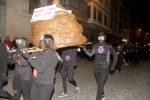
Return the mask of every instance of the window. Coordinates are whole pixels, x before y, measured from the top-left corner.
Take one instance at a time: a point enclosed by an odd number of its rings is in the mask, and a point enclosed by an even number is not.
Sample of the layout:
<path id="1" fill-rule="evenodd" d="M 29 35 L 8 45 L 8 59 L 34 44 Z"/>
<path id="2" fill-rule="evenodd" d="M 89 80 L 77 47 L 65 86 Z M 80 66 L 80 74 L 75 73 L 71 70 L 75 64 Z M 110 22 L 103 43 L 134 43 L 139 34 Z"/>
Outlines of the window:
<path id="1" fill-rule="evenodd" d="M 65 0 L 65 5 L 69 5 L 69 0 Z"/>
<path id="2" fill-rule="evenodd" d="M 104 15 L 104 25 L 108 26 L 107 25 L 107 17 L 108 16 Z"/>
<path id="3" fill-rule="evenodd" d="M 87 15 L 89 19 L 91 16 L 91 6 L 87 6 Z"/>
<path id="4" fill-rule="evenodd" d="M 39 8 L 40 4 L 40 0 L 29 0 L 29 12 L 28 10 L 29 14 L 33 14 L 33 12 L 35 8 Z"/>
<path id="5" fill-rule="evenodd" d="M 108 7 L 108 0 L 105 0 L 105 6 Z"/>
<path id="6" fill-rule="evenodd" d="M 96 19 L 96 7 L 94 7 L 94 13 L 93 18 Z"/>
<path id="7" fill-rule="evenodd" d="M 71 7 L 74 7 L 75 4 L 74 1 L 71 1 Z"/>
<path id="8" fill-rule="evenodd" d="M 86 14 L 86 10 L 84 8 L 80 7 L 80 11 L 82 14 Z"/>
<path id="9" fill-rule="evenodd" d="M 79 4 L 75 3 L 75 7 L 78 11 L 79 7 Z"/>
<path id="10" fill-rule="evenodd" d="M 66 8 L 70 7 L 69 6 L 69 0 L 60 0 L 61 5 L 65 7 Z"/>
<path id="11" fill-rule="evenodd" d="M 98 11 L 98 21 L 101 22 L 102 22 L 102 13 L 99 9 Z"/>
<path id="12" fill-rule="evenodd" d="M 65 4 L 65 0 L 61 0 L 61 2 L 60 2 L 63 7 Z"/>
<path id="13" fill-rule="evenodd" d="M 99 0 L 102 2 L 103 2 L 103 0 Z"/>
<path id="14" fill-rule="evenodd" d="M 110 23 L 110 17 L 108 20 L 108 27 L 111 28 Z"/>
<path id="15" fill-rule="evenodd" d="M 111 2 L 109 0 L 109 10 L 111 10 Z"/>
<path id="16" fill-rule="evenodd" d="M 83 12 L 83 8 L 81 6 L 80 8 L 80 12 L 82 13 Z"/>

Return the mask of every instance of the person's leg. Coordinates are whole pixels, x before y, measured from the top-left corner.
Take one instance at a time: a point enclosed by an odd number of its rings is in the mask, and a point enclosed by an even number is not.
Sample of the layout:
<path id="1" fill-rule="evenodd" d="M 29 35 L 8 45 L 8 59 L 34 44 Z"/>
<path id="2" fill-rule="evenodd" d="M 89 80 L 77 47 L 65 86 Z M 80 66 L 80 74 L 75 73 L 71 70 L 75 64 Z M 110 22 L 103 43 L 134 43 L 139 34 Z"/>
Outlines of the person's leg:
<path id="1" fill-rule="evenodd" d="M 13 96 L 9 94 L 7 91 L 0 90 L 0 98 L 2 97 L 2 98 L 6 98 L 10 100 L 14 100 Z M 0 100 L 2 100 L 0 99 Z"/>
<path id="2" fill-rule="evenodd" d="M 99 68 L 95 67 L 95 70 L 94 71 L 97 83 L 98 85 L 98 80 L 100 75 Z"/>
<path id="3" fill-rule="evenodd" d="M 139 66 L 139 58 L 137 61 L 137 66 Z"/>
<path id="4" fill-rule="evenodd" d="M 120 74 L 121 68 L 121 63 L 118 63 L 118 74 Z"/>
<path id="5" fill-rule="evenodd" d="M 68 73 L 67 75 L 67 70 L 63 68 L 62 68 L 60 72 L 61 72 L 62 78 L 63 89 L 64 93 L 67 93 L 67 82 L 66 81 L 67 77 Z"/>
<path id="6" fill-rule="evenodd" d="M 31 100 L 30 93 L 31 88 L 32 80 L 29 80 L 25 81 L 20 81 L 21 89 L 24 100 Z"/>
<path id="7" fill-rule="evenodd" d="M 136 66 L 137 62 L 137 61 L 136 57 L 134 61 L 134 66 Z"/>
<path id="8" fill-rule="evenodd" d="M 2 74 L 1 72 L 0 75 L 1 73 L 0 78 L 0 90 L 2 90 L 3 81 Z"/>
<path id="9" fill-rule="evenodd" d="M 77 84 L 73 78 L 74 72 L 74 66 L 69 66 L 67 73 L 68 73 L 68 79 L 69 83 L 70 83 L 76 87 L 77 87 Z"/>
<path id="10" fill-rule="evenodd" d="M 40 100 L 39 96 L 39 92 L 38 87 L 34 81 L 33 79 L 32 83 L 31 90 L 30 96 L 31 94 L 31 100 Z"/>
<path id="11" fill-rule="evenodd" d="M 39 94 L 39 98 L 41 98 L 38 100 L 50 100 L 50 98 L 54 88 L 54 84 L 44 84 L 36 83 L 38 87 Z"/>
<path id="12" fill-rule="evenodd" d="M 118 61 L 115 68 L 117 71 L 117 73 L 119 69 L 118 66 Z"/>
<path id="13" fill-rule="evenodd" d="M 96 100 L 102 100 L 102 99 L 103 95 L 102 97 L 104 89 L 104 85 L 108 75 L 108 68 L 95 68 L 95 73 L 99 73 L 97 77 L 98 79 L 98 87 Z"/>
<path id="14" fill-rule="evenodd" d="M 3 91 L 2 88 L 3 86 L 2 75 L 0 75 L 0 98 L 6 98 L 10 100 L 14 100 L 12 95 L 10 95 L 7 91 Z"/>
<path id="15" fill-rule="evenodd" d="M 78 85 L 77 82 L 73 79 L 74 71 L 74 66 L 69 66 L 67 73 L 68 73 L 68 79 L 69 83 L 70 83 L 76 87 L 76 92 L 79 93 L 80 91 L 79 83 Z"/>
<path id="16" fill-rule="evenodd" d="M 20 84 L 20 80 L 19 80 L 15 78 L 13 80 L 13 88 L 14 96 L 14 100 L 20 100 L 21 88 Z"/>

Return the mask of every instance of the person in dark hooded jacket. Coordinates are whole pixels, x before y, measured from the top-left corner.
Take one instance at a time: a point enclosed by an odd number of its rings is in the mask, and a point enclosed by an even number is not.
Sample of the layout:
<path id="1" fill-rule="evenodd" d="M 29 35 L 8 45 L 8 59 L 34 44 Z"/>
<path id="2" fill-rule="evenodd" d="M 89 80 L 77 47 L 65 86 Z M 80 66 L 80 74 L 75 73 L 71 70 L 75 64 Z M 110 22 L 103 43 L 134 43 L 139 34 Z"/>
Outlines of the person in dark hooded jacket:
<path id="1" fill-rule="evenodd" d="M 62 76 L 63 90 L 63 91 L 60 96 L 57 96 L 61 98 L 62 97 L 66 97 L 68 96 L 67 91 L 67 82 L 66 80 L 68 76 L 68 80 L 70 84 L 71 83 L 74 87 L 75 85 L 76 92 L 78 93 L 80 92 L 80 88 L 79 85 L 75 80 L 74 78 L 73 80 L 74 70 L 75 65 L 76 67 L 77 61 L 77 52 L 78 48 L 76 47 L 68 47 L 63 50 L 62 51 L 62 56 L 63 64 L 61 69 L 60 70 Z"/>
<path id="2" fill-rule="evenodd" d="M 16 48 L 16 53 L 9 52 L 9 56 L 8 61 L 9 64 L 15 64 L 14 76 L 13 81 L 13 88 L 14 96 L 14 100 L 20 100 L 20 94 L 22 93 L 24 100 L 31 100 L 30 98 L 30 94 L 32 79 L 32 70 L 30 65 L 27 59 L 23 57 L 21 49 L 29 47 L 28 46 L 28 42 L 27 38 L 23 37 L 19 38 L 16 41 L 18 48 Z"/>
<path id="3" fill-rule="evenodd" d="M 0 98 L 5 98 L 10 100 L 14 100 L 12 95 L 11 95 L 6 91 L 3 90 L 3 84 L 7 82 L 7 68 L 8 70 L 7 65 L 7 55 L 8 57 L 7 53 L 7 49 L 6 45 L 2 42 L 1 41 L 1 37 L 0 39 Z"/>
<path id="4" fill-rule="evenodd" d="M 90 57 L 92 57 L 95 53 L 95 69 L 94 67 L 96 79 L 98 84 L 97 95 L 96 100 L 104 100 L 105 97 L 104 92 L 104 85 L 108 75 L 108 72 L 109 70 L 112 71 L 115 69 L 115 66 L 117 62 L 117 55 L 115 49 L 109 44 L 105 42 L 106 38 L 106 34 L 104 32 L 100 32 L 98 37 L 99 43 L 94 44 L 91 50 L 89 52 L 86 48 L 84 44 L 83 47 L 83 48 L 86 54 Z M 110 54 L 112 55 L 113 59 L 113 60 L 110 67 Z"/>
<path id="5" fill-rule="evenodd" d="M 125 54 L 124 50 L 123 50 L 121 45 L 120 45 L 118 46 L 117 47 L 117 52 L 118 58 L 116 66 L 117 72 L 119 74 L 120 74 L 121 68 L 122 63 L 125 62 Z"/>
<path id="6" fill-rule="evenodd" d="M 54 40 L 53 36 L 49 35 L 50 34 L 45 34 L 45 35 L 41 37 L 40 44 L 40 49 L 41 47 L 43 51 L 40 52 L 36 54 L 32 53 L 32 57 L 29 55 L 27 51 L 23 51 L 23 56 L 28 59 L 29 62 L 33 68 L 33 80 L 31 90 L 31 100 L 50 100 L 50 98 L 52 94 L 54 86 L 55 73 L 55 69 L 57 65 L 58 61 L 58 57 L 56 52 L 53 46 L 54 42 Z"/>

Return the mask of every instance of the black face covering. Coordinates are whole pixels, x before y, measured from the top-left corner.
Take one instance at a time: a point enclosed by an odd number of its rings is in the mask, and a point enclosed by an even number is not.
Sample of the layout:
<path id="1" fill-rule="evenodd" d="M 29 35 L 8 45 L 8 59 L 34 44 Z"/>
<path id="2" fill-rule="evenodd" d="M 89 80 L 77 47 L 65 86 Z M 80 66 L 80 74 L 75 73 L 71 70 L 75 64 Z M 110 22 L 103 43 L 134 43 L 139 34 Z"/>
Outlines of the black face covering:
<path id="1" fill-rule="evenodd" d="M 40 42 L 40 46 L 39 44 L 40 48 L 45 49 L 46 47 L 50 48 L 49 47 L 54 44 L 54 39 L 52 35 L 46 34 L 45 35 L 41 37 Z"/>
<path id="2" fill-rule="evenodd" d="M 101 42 L 99 43 L 103 43 L 106 39 L 106 36 L 104 32 L 100 32 L 99 35 L 98 40 Z"/>
<path id="3" fill-rule="evenodd" d="M 44 40 L 40 40 L 39 48 L 40 47 L 42 49 L 46 48 L 45 47 L 45 45 Z"/>
<path id="4" fill-rule="evenodd" d="M 122 46 L 118 46 L 117 49 L 117 51 L 121 51 L 122 50 Z"/>
<path id="5" fill-rule="evenodd" d="M 28 47 L 27 44 L 28 40 L 24 37 L 16 39 L 16 41 L 18 48 L 27 48 Z"/>

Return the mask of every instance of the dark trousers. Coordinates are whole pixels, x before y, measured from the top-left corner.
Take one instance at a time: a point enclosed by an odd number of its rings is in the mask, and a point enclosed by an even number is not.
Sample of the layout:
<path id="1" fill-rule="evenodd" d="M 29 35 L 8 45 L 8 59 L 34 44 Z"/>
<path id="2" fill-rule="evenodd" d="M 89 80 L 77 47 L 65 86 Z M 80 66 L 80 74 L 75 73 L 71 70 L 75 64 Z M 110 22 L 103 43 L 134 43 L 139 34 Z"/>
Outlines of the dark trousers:
<path id="1" fill-rule="evenodd" d="M 21 93 L 22 93 L 24 100 L 31 100 L 30 97 L 30 92 L 31 88 L 32 80 L 20 80 L 16 78 L 14 78 L 13 81 L 13 86 L 14 96 L 14 100 L 20 100 L 20 97 Z"/>
<path id="2" fill-rule="evenodd" d="M 67 93 L 67 82 L 66 81 L 68 75 L 68 79 L 69 83 L 73 84 L 76 88 L 77 87 L 77 83 L 76 82 L 73 78 L 74 72 L 74 66 L 69 66 L 68 68 L 62 67 L 61 72 L 62 77 L 62 81 L 63 85 L 64 93 Z"/>
<path id="3" fill-rule="evenodd" d="M 139 59 L 135 59 L 133 63 L 133 66 L 139 66 Z"/>
<path id="4" fill-rule="evenodd" d="M 14 97 L 10 95 L 7 91 L 3 91 L 2 88 L 3 86 L 2 75 L 0 75 L 0 98 L 6 98 L 10 100 L 15 100 L 12 98 Z"/>
<path id="5" fill-rule="evenodd" d="M 118 61 L 116 65 L 116 68 L 119 72 L 120 74 L 121 69 L 122 61 Z"/>
<path id="6" fill-rule="evenodd" d="M 12 96 L 6 91 L 0 90 L 0 97 L 11 100 L 14 100 L 13 96 Z M 1 100 L 1 99 L 0 98 L 0 100 Z"/>
<path id="7" fill-rule="evenodd" d="M 104 93 L 103 94 L 104 90 L 104 85 L 108 75 L 108 68 L 101 68 L 95 67 L 95 75 L 97 80 L 98 86 L 97 93 L 96 100 L 102 100 L 102 96 Z"/>
<path id="8" fill-rule="evenodd" d="M 31 100 L 50 100 L 50 98 L 54 88 L 54 84 L 44 84 L 38 83 L 34 81 L 32 82 L 31 93 Z"/>

